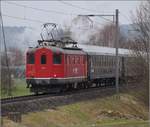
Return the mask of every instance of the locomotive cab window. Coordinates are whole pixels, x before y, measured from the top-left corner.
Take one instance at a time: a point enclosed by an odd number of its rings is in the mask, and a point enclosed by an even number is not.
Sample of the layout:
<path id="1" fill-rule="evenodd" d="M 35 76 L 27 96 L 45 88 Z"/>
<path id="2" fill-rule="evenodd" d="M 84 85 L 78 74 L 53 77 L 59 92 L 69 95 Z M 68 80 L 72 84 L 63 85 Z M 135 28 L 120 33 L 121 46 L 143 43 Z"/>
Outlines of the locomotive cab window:
<path id="1" fill-rule="evenodd" d="M 44 54 L 42 55 L 41 56 L 41 64 L 46 64 L 46 55 Z"/>
<path id="2" fill-rule="evenodd" d="M 53 64 L 61 64 L 61 54 L 58 54 L 54 53 L 53 56 Z"/>
<path id="3" fill-rule="evenodd" d="M 35 62 L 35 58 L 34 53 L 28 53 L 27 56 L 27 64 L 34 64 Z"/>

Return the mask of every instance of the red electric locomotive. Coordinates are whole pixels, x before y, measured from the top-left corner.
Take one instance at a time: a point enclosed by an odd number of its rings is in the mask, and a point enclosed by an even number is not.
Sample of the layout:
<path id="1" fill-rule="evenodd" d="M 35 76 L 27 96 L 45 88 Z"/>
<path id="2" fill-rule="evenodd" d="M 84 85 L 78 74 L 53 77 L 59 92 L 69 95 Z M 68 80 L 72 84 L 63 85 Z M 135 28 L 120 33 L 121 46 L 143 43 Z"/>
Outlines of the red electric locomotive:
<path id="1" fill-rule="evenodd" d="M 26 61 L 27 59 L 26 70 L 26 79 L 28 86 L 29 89 L 30 87 L 31 92 L 37 93 L 42 92 L 58 91 L 66 89 L 73 87 L 77 87 L 77 84 L 82 83 L 84 83 L 87 79 L 87 56 L 85 52 L 75 46 L 74 46 L 70 48 L 58 46 L 51 45 L 50 46 L 48 42 L 42 42 L 42 45 L 39 44 L 38 46 L 34 48 L 30 48 L 27 52 Z"/>

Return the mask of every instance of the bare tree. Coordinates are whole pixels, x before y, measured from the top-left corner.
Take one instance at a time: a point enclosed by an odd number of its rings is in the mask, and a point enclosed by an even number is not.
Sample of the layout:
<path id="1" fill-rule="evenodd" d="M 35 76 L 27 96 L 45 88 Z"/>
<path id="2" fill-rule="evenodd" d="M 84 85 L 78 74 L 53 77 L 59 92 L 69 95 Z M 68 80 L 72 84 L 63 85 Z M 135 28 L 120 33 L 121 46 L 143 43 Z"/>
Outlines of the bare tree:
<path id="1" fill-rule="evenodd" d="M 102 35 L 102 39 L 104 44 L 104 46 L 114 47 L 115 33 L 115 25 L 111 24 L 106 24 L 108 25 L 105 25 L 100 33 Z"/>
<path id="2" fill-rule="evenodd" d="M 147 93 L 146 91 L 145 93 L 148 101 L 148 97 L 149 79 L 149 52 L 150 34 L 150 1 L 147 0 L 147 1 L 142 2 L 140 6 L 139 7 L 136 11 L 136 15 L 132 15 L 133 18 L 134 28 L 137 33 L 137 35 L 132 43 L 131 48 L 134 49 L 133 54 L 134 58 L 135 56 L 134 65 L 133 63 L 135 73 L 141 74 L 139 80 L 142 81 L 143 86 L 141 87 L 146 88 Z M 147 87 L 144 87 L 145 86 Z"/>
<path id="3" fill-rule="evenodd" d="M 8 50 L 10 54 L 9 57 L 10 61 L 10 65 L 13 66 L 18 66 L 26 64 L 24 62 L 24 54 L 23 53 L 19 48 L 15 47 L 10 47 Z"/>
<path id="4" fill-rule="evenodd" d="M 4 52 L 1 52 L 1 60 L 2 58 L 1 65 L 1 84 L 0 82 L 1 87 L 0 85 L 2 93 L 7 94 L 9 94 L 10 91 L 12 87 L 13 86 L 9 86 L 9 80 L 12 80 L 8 78 L 11 78 L 9 77 L 10 71 L 7 66 L 6 61 L 6 57 Z M 10 63 L 10 59 L 8 57 L 8 63 Z M 12 83 L 10 84 L 12 85 Z"/>
<path id="5" fill-rule="evenodd" d="M 135 18 L 133 20 L 135 31 L 136 31 L 140 34 L 137 35 L 139 36 L 135 38 L 136 41 L 141 43 L 139 44 L 141 45 L 135 46 L 139 49 L 138 50 L 144 51 L 146 54 L 147 60 L 148 62 L 149 54 L 149 50 L 150 34 L 150 1 L 146 0 L 148 1 L 143 2 L 137 10 L 136 12 L 137 14 Z"/>
<path id="6" fill-rule="evenodd" d="M 116 28 L 114 24 L 107 24 L 105 25 L 104 25 L 102 29 L 98 29 L 96 33 L 90 36 L 90 42 L 92 42 L 92 44 L 101 46 L 114 47 L 115 47 L 115 30 Z M 119 39 L 120 47 L 124 47 L 124 44 L 126 40 L 124 36 L 119 32 Z"/>
<path id="7" fill-rule="evenodd" d="M 138 32 L 138 36 L 134 38 L 136 39 L 135 40 L 133 44 L 132 43 L 132 48 L 134 48 L 134 54 L 140 58 L 142 59 L 145 64 L 145 67 L 147 67 L 142 69 L 145 69 L 145 73 L 146 75 L 144 76 L 148 78 L 148 73 L 149 57 L 149 51 L 150 35 L 150 1 L 146 1 L 142 3 L 141 3 L 140 7 L 137 9 L 135 18 L 133 19 L 135 26 L 134 24 L 135 32 L 136 30 Z"/>

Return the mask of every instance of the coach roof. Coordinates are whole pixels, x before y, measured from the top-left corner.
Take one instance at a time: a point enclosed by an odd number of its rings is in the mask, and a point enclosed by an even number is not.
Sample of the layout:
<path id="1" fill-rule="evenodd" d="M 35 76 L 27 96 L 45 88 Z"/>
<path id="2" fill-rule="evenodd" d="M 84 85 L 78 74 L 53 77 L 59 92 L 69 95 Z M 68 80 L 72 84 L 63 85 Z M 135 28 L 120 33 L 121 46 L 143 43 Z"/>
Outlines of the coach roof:
<path id="1" fill-rule="evenodd" d="M 114 48 L 99 46 L 87 45 L 79 44 L 78 47 L 83 49 L 83 52 L 84 50 L 87 54 L 92 55 L 109 55 L 114 56 L 116 52 L 115 53 L 116 49 Z M 131 51 L 127 49 L 125 49 L 119 48 L 119 56 L 130 56 Z"/>

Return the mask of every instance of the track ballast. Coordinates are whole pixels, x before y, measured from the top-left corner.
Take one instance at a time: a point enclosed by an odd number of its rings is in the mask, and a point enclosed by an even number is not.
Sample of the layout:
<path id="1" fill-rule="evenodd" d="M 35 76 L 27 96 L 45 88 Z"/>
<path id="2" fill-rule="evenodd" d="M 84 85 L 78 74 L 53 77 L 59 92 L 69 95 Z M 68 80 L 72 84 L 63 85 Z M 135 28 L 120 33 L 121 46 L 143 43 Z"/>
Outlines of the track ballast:
<path id="1" fill-rule="evenodd" d="M 25 113 L 39 111 L 50 108 L 57 108 L 57 106 L 60 106 L 74 103 L 82 101 L 90 100 L 101 97 L 101 98 L 113 95 L 116 93 L 116 90 L 114 86 L 108 86 L 110 87 L 106 87 L 94 88 L 86 89 L 74 90 L 62 93 L 52 94 L 48 94 L 34 95 L 25 96 L 15 97 L 11 98 L 1 99 L 1 107 L 2 115 L 5 116 L 10 112 L 16 112 Z M 120 87 L 121 90 L 125 89 L 122 87 Z"/>

